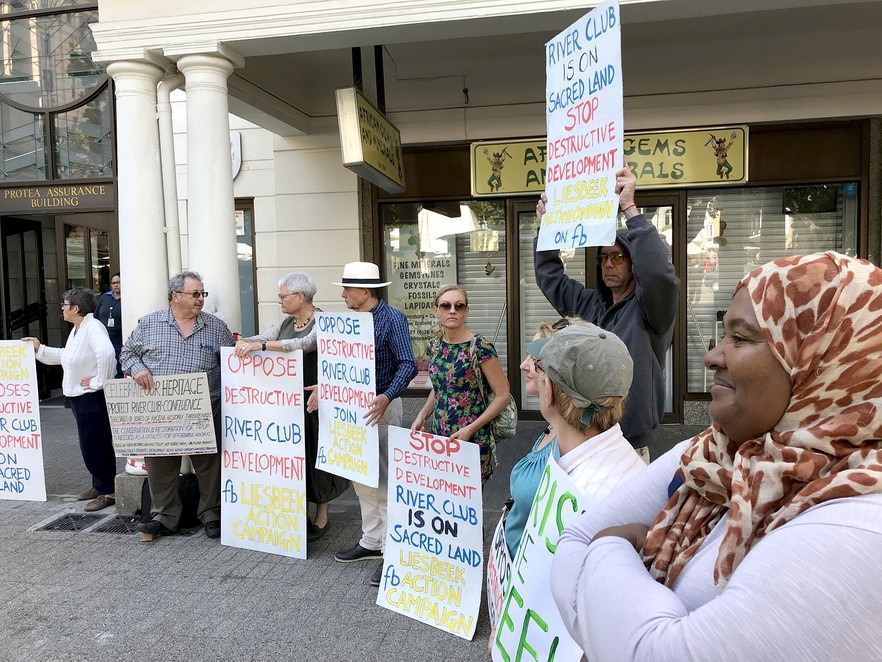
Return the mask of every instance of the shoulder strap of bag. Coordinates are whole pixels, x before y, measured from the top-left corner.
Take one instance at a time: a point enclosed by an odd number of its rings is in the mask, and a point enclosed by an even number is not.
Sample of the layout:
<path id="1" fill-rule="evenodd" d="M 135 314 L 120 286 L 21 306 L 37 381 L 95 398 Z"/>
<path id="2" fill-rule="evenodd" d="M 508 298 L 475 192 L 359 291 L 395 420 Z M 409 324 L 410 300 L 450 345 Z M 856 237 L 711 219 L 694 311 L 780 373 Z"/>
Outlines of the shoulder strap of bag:
<path id="1" fill-rule="evenodd" d="M 470 346 L 470 354 L 473 368 L 475 372 L 478 386 L 482 396 L 482 400 L 486 403 L 487 401 L 483 382 L 484 382 L 482 371 L 478 358 L 476 349 L 477 335 L 473 337 Z"/>

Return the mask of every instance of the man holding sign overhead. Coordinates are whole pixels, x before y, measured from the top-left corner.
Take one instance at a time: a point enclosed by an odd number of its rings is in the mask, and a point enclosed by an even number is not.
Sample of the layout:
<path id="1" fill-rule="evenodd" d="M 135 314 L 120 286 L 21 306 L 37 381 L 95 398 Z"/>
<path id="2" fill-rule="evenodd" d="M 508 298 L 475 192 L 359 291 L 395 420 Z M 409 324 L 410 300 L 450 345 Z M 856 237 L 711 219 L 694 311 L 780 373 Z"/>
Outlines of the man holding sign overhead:
<path id="1" fill-rule="evenodd" d="M 617 230 L 615 244 L 601 247 L 596 255 L 597 269 L 596 290 L 566 276 L 558 250 L 534 252 L 537 283 L 548 300 L 561 315 L 574 315 L 614 333 L 625 342 L 634 363 L 633 379 L 621 425 L 624 435 L 648 463 L 648 447 L 664 410 L 665 380 L 664 376 L 665 356 L 671 343 L 678 302 L 679 280 L 668 258 L 668 248 L 653 225 L 638 211 L 634 201 L 636 178 L 628 168 L 616 172 L 616 192 L 619 196 L 619 204 L 628 227 Z M 540 223 L 545 211 L 545 194 L 536 206 Z"/>
<path id="2" fill-rule="evenodd" d="M 382 300 L 382 288 L 388 286 L 390 282 L 381 282 L 378 265 L 364 261 L 345 264 L 341 282 L 332 284 L 343 286 L 342 296 L 348 308 L 356 312 L 369 312 L 373 315 L 375 343 L 376 396 L 369 406 L 363 422 L 368 426 L 379 425 L 379 483 L 376 488 L 353 482 L 360 503 L 363 535 L 353 547 L 337 552 L 335 561 L 346 563 L 382 558 L 387 516 L 388 425 L 401 426 L 403 406 L 399 397 L 417 373 L 407 320 L 403 313 Z M 371 585 L 379 586 L 382 571 L 382 561 L 371 579 Z"/>

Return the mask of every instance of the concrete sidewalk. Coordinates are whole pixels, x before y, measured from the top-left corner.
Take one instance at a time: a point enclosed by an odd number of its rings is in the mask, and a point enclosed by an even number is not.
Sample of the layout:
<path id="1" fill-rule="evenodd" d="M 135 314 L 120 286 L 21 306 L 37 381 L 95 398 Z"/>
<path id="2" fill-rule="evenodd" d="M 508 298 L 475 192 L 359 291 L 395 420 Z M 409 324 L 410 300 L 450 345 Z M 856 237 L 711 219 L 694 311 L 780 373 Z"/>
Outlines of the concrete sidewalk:
<path id="1" fill-rule="evenodd" d="M 61 406 L 41 408 L 48 499 L 45 503 L 0 501 L 0 570 L 4 579 L 0 607 L 0 629 L 8 661 L 153 660 L 186 660 L 192 662 L 227 660 L 485 660 L 489 627 L 483 603 L 474 641 L 469 642 L 375 605 L 377 589 L 367 586 L 376 561 L 340 565 L 333 560 L 334 552 L 355 542 L 361 533 L 357 501 L 351 489 L 332 503 L 329 534 L 310 546 L 308 560 L 298 560 L 228 547 L 206 538 L 202 530 L 142 544 L 136 534 L 118 533 L 38 531 L 35 527 L 66 511 L 82 512 L 83 504 L 72 496 L 90 484 L 81 458 L 72 414 Z M 528 451 L 544 424 L 520 423 L 518 436 L 500 446 L 500 467 L 484 493 L 485 548 L 496 523 L 500 507 L 508 495 L 508 475 L 512 465 Z M 688 428 L 670 431 L 675 439 Z"/>

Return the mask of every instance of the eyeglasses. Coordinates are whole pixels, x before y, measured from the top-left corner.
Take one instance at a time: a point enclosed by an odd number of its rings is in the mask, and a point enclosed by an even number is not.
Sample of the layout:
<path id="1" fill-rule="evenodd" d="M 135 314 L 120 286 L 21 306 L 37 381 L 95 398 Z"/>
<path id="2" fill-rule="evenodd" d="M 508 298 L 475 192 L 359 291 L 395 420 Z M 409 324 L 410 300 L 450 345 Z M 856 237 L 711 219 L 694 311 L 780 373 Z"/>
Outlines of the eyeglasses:
<path id="1" fill-rule="evenodd" d="M 301 292 L 291 292 L 293 293 L 285 294 L 286 295 L 279 294 L 278 297 L 279 301 L 284 301 L 286 297 L 293 296 L 299 294 L 301 294 Z"/>
<path id="2" fill-rule="evenodd" d="M 564 317 L 555 322 L 551 327 L 553 331 L 559 331 L 566 328 L 570 325 L 570 321 Z"/>
<path id="3" fill-rule="evenodd" d="M 534 358 L 533 362 L 533 366 L 536 372 L 538 373 L 545 374 L 546 370 L 541 366 L 539 358 L 538 360 Z"/>
<path id="4" fill-rule="evenodd" d="M 462 302 L 458 302 L 454 304 L 447 302 L 442 302 L 438 304 L 438 307 L 445 311 L 449 312 L 452 308 L 458 313 L 462 312 L 468 308 L 467 304 Z"/>
<path id="5" fill-rule="evenodd" d="M 598 265 L 603 266 L 608 259 L 612 264 L 616 266 L 622 265 L 626 257 L 624 253 L 618 252 L 613 253 L 601 253 L 596 256 L 596 261 Z"/>
<path id="6" fill-rule="evenodd" d="M 74 304 L 67 303 L 63 303 L 59 306 L 63 309 L 72 305 Z"/>
<path id="7" fill-rule="evenodd" d="M 206 291 L 196 291 L 192 292 L 176 291 L 176 293 L 185 294 L 191 296 L 195 299 L 203 298 L 207 298 L 210 294 Z"/>

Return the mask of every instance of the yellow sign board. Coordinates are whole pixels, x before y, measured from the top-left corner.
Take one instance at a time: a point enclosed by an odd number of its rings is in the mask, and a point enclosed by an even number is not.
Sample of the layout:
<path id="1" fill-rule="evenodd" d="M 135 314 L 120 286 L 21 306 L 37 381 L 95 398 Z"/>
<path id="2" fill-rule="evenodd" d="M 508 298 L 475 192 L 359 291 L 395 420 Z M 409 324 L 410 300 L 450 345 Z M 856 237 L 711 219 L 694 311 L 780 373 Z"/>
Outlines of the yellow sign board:
<path id="1" fill-rule="evenodd" d="M 625 161 L 637 177 L 640 189 L 691 186 L 715 186 L 747 183 L 747 154 L 748 128 L 742 126 L 645 133 L 626 133 L 623 140 Z M 547 144 L 544 138 L 503 142 L 480 142 L 471 144 L 472 195 L 477 196 L 499 196 L 541 193 L 545 188 L 546 158 Z"/>
<path id="2" fill-rule="evenodd" d="M 400 133 L 398 129 L 354 87 L 336 90 L 336 97 L 339 129 L 344 166 L 386 191 L 392 193 L 402 193 L 405 189 L 405 184 Z"/>

